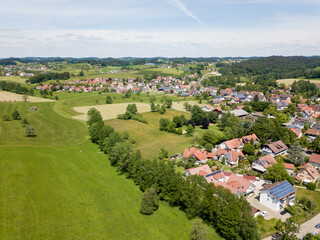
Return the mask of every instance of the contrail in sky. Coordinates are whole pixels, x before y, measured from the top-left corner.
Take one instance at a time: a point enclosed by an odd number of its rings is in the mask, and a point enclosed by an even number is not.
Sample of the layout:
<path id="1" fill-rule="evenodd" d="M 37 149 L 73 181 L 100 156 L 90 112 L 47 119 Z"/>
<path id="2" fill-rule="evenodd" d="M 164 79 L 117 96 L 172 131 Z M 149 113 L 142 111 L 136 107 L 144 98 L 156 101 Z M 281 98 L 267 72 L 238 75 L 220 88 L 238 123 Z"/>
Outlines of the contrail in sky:
<path id="1" fill-rule="evenodd" d="M 192 18 L 202 24 L 202 21 L 197 17 L 188 9 L 187 8 L 180 0 L 167 0 L 168 3 L 177 8 L 187 15 L 188 16 Z"/>

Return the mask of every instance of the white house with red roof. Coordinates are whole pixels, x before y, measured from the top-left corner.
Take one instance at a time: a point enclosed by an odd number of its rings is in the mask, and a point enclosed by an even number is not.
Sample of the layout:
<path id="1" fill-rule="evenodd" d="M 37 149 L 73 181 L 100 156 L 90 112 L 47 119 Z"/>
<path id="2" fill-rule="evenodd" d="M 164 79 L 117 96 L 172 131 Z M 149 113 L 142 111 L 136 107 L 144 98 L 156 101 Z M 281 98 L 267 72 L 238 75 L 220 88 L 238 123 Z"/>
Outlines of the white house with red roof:
<path id="1" fill-rule="evenodd" d="M 267 168 L 271 167 L 273 164 L 277 163 L 277 162 L 273 156 L 272 154 L 270 154 L 260 157 L 253 162 L 252 164 L 252 168 L 257 171 L 263 173 L 267 171 Z"/>

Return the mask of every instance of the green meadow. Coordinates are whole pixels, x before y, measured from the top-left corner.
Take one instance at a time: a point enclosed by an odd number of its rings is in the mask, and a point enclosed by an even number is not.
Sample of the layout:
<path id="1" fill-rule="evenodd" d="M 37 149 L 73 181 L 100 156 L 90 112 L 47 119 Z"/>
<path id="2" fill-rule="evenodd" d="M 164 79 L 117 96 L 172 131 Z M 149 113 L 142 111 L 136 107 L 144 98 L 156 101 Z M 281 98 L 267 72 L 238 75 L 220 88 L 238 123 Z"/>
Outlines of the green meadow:
<path id="1" fill-rule="evenodd" d="M 184 213 L 177 208 L 172 208 L 165 202 L 160 202 L 159 210 L 153 215 L 146 216 L 139 213 L 140 201 L 142 193 L 133 181 L 118 173 L 115 168 L 110 166 L 107 155 L 101 153 L 96 145 L 92 144 L 89 139 L 85 122 L 71 118 L 75 113 L 71 108 L 76 105 L 89 105 L 98 98 L 103 97 L 98 94 L 86 95 L 67 94 L 58 101 L 50 103 L 0 103 L 0 239 L 10 240 L 21 239 L 27 240 L 72 239 L 188 239 L 194 220 L 187 219 Z M 150 130 L 155 131 L 153 138 L 147 139 L 150 144 L 157 140 L 156 146 L 166 145 L 170 138 L 171 144 L 176 144 L 173 148 L 181 149 L 188 144 L 189 139 L 167 133 L 159 133 L 149 125 Z M 10 115 L 14 109 L 18 109 L 23 119 L 25 116 L 36 131 L 37 136 L 33 138 L 24 137 L 23 130 L 19 120 L 14 120 L 6 122 L 2 120 L 2 115 Z M 212 227 L 207 227 L 209 239 L 221 239 Z M 116 129 L 118 124 L 122 124 L 120 120 L 112 120 L 113 125 Z M 156 150 L 144 153 L 151 157 L 157 154 Z M 169 111 L 164 117 L 171 117 L 177 112 Z M 29 107 L 37 105 L 38 111 L 30 111 Z M 137 140 L 137 146 L 143 148 L 138 137 L 134 136 Z M 136 127 L 136 122 L 127 121 L 126 123 Z M 157 117 L 150 113 L 150 120 Z M 152 124 L 158 124 L 158 120 Z"/>

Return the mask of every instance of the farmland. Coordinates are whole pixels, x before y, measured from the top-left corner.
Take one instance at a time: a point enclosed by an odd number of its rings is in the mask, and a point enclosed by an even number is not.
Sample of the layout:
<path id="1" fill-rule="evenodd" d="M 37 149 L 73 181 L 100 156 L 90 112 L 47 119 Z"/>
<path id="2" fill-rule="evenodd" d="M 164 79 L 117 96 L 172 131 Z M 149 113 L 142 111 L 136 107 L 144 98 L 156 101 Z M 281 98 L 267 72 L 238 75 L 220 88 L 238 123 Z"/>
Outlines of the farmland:
<path id="1" fill-rule="evenodd" d="M 12 102 L 19 101 L 24 101 L 23 97 L 24 96 L 19 94 L 8 92 L 6 92 L 0 91 L 0 102 L 9 102 L 14 101 Z M 27 102 L 51 102 L 52 100 L 44 98 L 35 97 L 31 96 L 27 96 Z"/>
<path id="2" fill-rule="evenodd" d="M 276 82 L 280 84 L 283 83 L 287 86 L 290 85 L 296 81 L 303 80 L 301 79 L 281 79 Z M 307 80 L 310 81 L 311 83 L 320 84 L 320 80 L 317 80 L 313 79 L 311 80 Z"/>
<path id="3" fill-rule="evenodd" d="M 101 154 L 97 146 L 89 142 L 85 122 L 70 118 L 77 113 L 71 109 L 76 106 L 88 105 L 106 97 L 98 94 L 90 94 L 84 95 L 68 94 L 64 96 L 59 94 L 59 101 L 38 103 L 12 102 L 0 103 L 0 187 L 1 191 L 0 198 L 0 236 L 6 239 L 142 239 L 187 239 L 194 220 L 188 220 L 183 212 L 176 208 L 169 207 L 167 203 L 161 201 L 159 209 L 154 215 L 144 216 L 139 213 L 141 191 L 132 181 L 121 175 L 114 168 L 109 165 L 107 155 Z M 116 129 L 129 130 L 137 141 L 137 146 L 143 150 L 144 156 L 153 157 L 157 154 L 156 148 L 160 145 L 170 146 L 170 150 L 181 149 L 189 143 L 191 139 L 164 132 L 160 132 L 157 125 L 159 117 L 165 117 L 172 118 L 175 114 L 189 114 L 169 110 L 164 116 L 157 113 L 146 113 L 142 115 L 154 124 L 142 125 L 147 129 L 139 129 L 138 125 L 143 124 L 135 121 L 111 120 L 105 122 L 112 124 Z M 18 109 L 23 119 L 25 116 L 36 131 L 37 136 L 33 138 L 24 138 L 23 129 L 19 120 L 2 121 L 2 116 L 11 114 L 14 109 Z M 213 228 L 208 228 L 209 239 L 221 239 L 215 232 Z M 151 137 L 143 141 L 156 142 L 150 147 L 139 140 L 146 137 Z M 36 105 L 38 111 L 30 111 L 29 107 Z M 138 137 L 139 131 L 150 134 Z M 117 101 L 129 101 L 131 100 L 118 98 Z M 176 141 L 176 145 L 171 146 Z"/>

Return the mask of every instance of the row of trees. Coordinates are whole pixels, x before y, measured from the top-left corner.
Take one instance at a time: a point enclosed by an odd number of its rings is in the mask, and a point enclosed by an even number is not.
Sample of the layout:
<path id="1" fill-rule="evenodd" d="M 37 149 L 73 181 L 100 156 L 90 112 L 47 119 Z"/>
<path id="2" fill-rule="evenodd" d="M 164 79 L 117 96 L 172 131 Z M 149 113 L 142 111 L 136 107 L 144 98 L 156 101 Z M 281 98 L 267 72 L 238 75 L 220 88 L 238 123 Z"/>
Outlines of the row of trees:
<path id="1" fill-rule="evenodd" d="M 61 73 L 49 72 L 51 73 L 42 73 L 35 76 L 31 77 L 27 80 L 26 79 L 26 83 L 31 83 L 31 84 L 44 82 L 50 80 L 66 80 L 70 78 L 70 74 L 69 72 L 65 72 Z"/>
<path id="2" fill-rule="evenodd" d="M 124 114 L 120 114 L 116 117 L 119 119 L 127 120 L 131 119 L 144 123 L 148 124 L 148 121 L 142 117 L 142 116 L 138 114 L 138 112 L 136 104 L 128 104 L 126 111 Z"/>
<path id="3" fill-rule="evenodd" d="M 4 81 L 0 81 L 0 89 L 6 91 L 12 92 L 20 94 L 23 94 L 34 95 L 34 91 L 31 87 L 30 89 L 26 87 L 22 86 L 20 85 L 22 84 L 17 83 Z"/>
<path id="4" fill-rule="evenodd" d="M 169 162 L 154 160 L 155 161 L 142 160 L 140 151 L 135 149 L 134 146 L 119 133 L 114 131 L 110 126 L 105 126 L 101 124 L 102 118 L 98 111 L 92 109 L 88 112 L 89 118 L 88 122 L 89 134 L 93 142 L 98 143 L 100 147 L 104 152 L 109 154 L 109 159 L 112 165 L 117 167 L 118 171 L 130 178 L 138 185 L 142 191 L 153 188 L 161 200 L 167 201 L 172 206 L 179 206 L 181 210 L 185 211 L 189 218 L 199 217 L 209 224 L 216 228 L 220 235 L 229 239 L 259 239 L 256 223 L 250 214 L 251 208 L 248 202 L 242 197 L 238 197 L 227 190 L 220 187 L 216 188 L 213 184 L 209 184 L 200 177 L 194 176 L 184 178 L 176 172 L 173 164 Z"/>
<path id="5" fill-rule="evenodd" d="M 35 133 L 35 129 L 31 126 L 26 118 L 23 118 L 21 122 L 21 126 L 24 128 L 24 132 L 26 136 L 27 137 L 32 137 L 36 136 Z M 3 115 L 3 121 L 10 121 L 12 117 L 12 120 L 21 120 L 21 116 L 19 112 L 16 109 L 12 112 L 11 117 L 7 115 Z"/>

